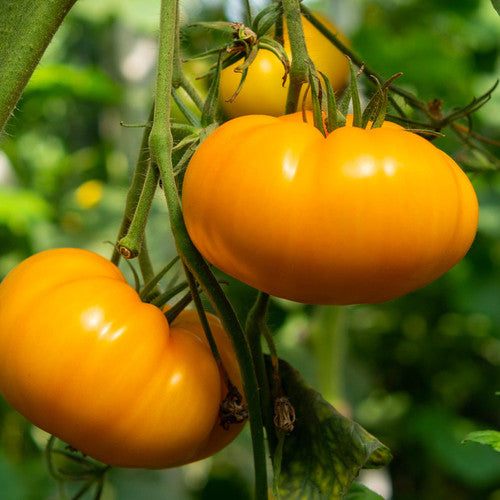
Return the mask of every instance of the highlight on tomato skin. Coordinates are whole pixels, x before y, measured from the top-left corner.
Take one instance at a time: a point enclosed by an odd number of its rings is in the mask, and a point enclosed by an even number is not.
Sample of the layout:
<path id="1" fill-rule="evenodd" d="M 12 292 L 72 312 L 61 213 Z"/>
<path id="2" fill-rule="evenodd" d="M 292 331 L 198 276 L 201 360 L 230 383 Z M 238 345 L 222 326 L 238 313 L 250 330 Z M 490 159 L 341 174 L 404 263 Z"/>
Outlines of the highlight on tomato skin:
<path id="1" fill-rule="evenodd" d="M 10 405 L 34 424 L 101 462 L 121 467 L 168 468 L 195 461 L 215 453 L 228 444 L 243 429 L 243 423 L 222 434 L 219 423 L 219 407 L 227 392 L 225 381 L 210 350 L 199 320 L 193 311 L 185 311 L 169 326 L 161 309 L 143 302 L 115 265 L 96 254 L 83 250 L 65 248 L 45 251 L 28 258 L 11 271 L 0 285 L 0 391 Z M 212 331 L 230 378 L 243 395 L 241 377 L 232 346 L 218 319 L 210 316 Z"/>
<path id="2" fill-rule="evenodd" d="M 478 202 L 472 185 L 462 170 L 449 156 L 421 137 L 389 122 L 376 129 L 362 129 L 348 125 L 335 130 L 325 138 L 310 122 L 304 124 L 301 113 L 280 118 L 261 115 L 242 116 L 226 122 L 205 140 L 190 161 L 183 183 L 183 207 L 186 226 L 195 245 L 206 259 L 221 270 L 251 286 L 277 297 L 310 304 L 348 304 L 384 302 L 421 288 L 439 277 L 454 266 L 464 257 L 475 237 L 478 219 Z"/>

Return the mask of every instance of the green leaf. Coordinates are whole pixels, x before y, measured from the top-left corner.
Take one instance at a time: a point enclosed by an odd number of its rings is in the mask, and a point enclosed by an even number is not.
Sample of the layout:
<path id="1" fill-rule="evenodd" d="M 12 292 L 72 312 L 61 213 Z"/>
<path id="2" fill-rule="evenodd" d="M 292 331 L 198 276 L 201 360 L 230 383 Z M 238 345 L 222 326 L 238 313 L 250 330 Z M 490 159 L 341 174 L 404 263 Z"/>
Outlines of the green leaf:
<path id="1" fill-rule="evenodd" d="M 500 455 L 488 446 L 461 446 L 461 440 L 474 425 L 473 421 L 459 416 L 448 410 L 439 406 L 421 407 L 414 406 L 412 411 L 407 417 L 405 423 L 409 436 L 414 442 L 418 442 L 424 453 L 425 459 L 441 470 L 445 471 L 448 476 L 458 479 L 460 483 L 472 488 L 493 488 L 498 482 L 500 467 Z"/>
<path id="2" fill-rule="evenodd" d="M 500 452 L 500 431 L 490 430 L 486 430 L 482 431 L 478 431 L 472 432 L 467 435 L 463 441 L 463 443 L 468 442 L 474 442 L 486 445 L 491 446 L 495 451 Z"/>
<path id="3" fill-rule="evenodd" d="M 327 97 L 327 115 L 326 124 L 327 132 L 329 133 L 339 127 L 338 120 L 337 112 L 338 114 L 336 99 L 334 91 L 328 78 L 325 74 L 320 71 L 319 72 L 324 81 Z"/>
<path id="4" fill-rule="evenodd" d="M 365 486 L 359 483 L 353 483 L 348 493 L 344 498 L 344 500 L 383 500 L 383 498 L 379 495 Z"/>
<path id="5" fill-rule="evenodd" d="M 220 53 L 218 59 L 217 68 L 213 79 L 209 89 L 207 95 L 202 112 L 201 121 L 202 127 L 206 127 L 217 121 L 217 115 L 219 108 L 218 98 L 219 94 L 219 90 L 220 76 L 222 68 L 222 53 Z"/>
<path id="6" fill-rule="evenodd" d="M 229 22 L 199 22 L 180 27 L 180 39 L 181 47 L 188 49 L 187 53 L 190 54 L 190 58 L 196 58 L 203 57 L 214 54 L 231 46 L 234 41 L 235 28 Z M 198 43 L 201 39 L 203 42 L 200 47 Z"/>
<path id="7" fill-rule="evenodd" d="M 257 14 L 252 24 L 252 28 L 259 38 L 267 33 L 273 26 L 276 22 L 283 14 L 283 10 L 282 6 L 280 2 L 273 2 Z"/>
<path id="8" fill-rule="evenodd" d="M 313 111 L 314 125 L 325 137 L 326 135 L 325 130 L 323 122 L 323 118 L 321 106 L 321 88 L 319 79 L 315 73 L 314 68 L 309 64 L 309 81 L 310 87 L 313 106 Z"/>
<path id="9" fill-rule="evenodd" d="M 362 468 L 377 468 L 387 465 L 392 457 L 388 448 L 356 423 L 338 413 L 319 393 L 306 384 L 299 373 L 285 361 L 280 360 L 280 375 L 284 392 L 294 407 L 296 415 L 295 427 L 292 433 L 285 438 L 281 460 L 281 473 L 278 481 L 280 492 L 285 499 L 332 500 L 342 498 L 349 490 L 350 486 Z"/>
<path id="10" fill-rule="evenodd" d="M 80 99 L 92 102 L 111 104 L 115 104 L 119 102 L 121 98 L 121 88 L 116 84 L 102 71 L 98 68 L 77 68 L 79 67 L 60 64 L 52 64 L 39 67 L 34 72 L 25 92 L 28 93 L 39 93 L 56 94 L 60 97 L 73 96 Z"/>
<path id="11" fill-rule="evenodd" d="M 359 93 L 357 81 L 360 73 L 356 74 L 354 67 L 351 60 L 349 60 L 350 70 L 350 86 L 351 98 L 353 110 L 353 127 L 361 127 L 362 115 L 361 111 L 361 107 Z"/>
<path id="12" fill-rule="evenodd" d="M 49 203 L 43 198 L 37 194 L 28 190 L 13 188 L 0 188 L 0 224 L 7 226 L 13 232 L 17 234 L 28 234 L 32 226 L 40 221 L 49 220 L 53 214 L 53 210 Z"/>
<path id="13" fill-rule="evenodd" d="M 494 8 L 500 16 L 500 0 L 491 0 L 491 2 Z"/>

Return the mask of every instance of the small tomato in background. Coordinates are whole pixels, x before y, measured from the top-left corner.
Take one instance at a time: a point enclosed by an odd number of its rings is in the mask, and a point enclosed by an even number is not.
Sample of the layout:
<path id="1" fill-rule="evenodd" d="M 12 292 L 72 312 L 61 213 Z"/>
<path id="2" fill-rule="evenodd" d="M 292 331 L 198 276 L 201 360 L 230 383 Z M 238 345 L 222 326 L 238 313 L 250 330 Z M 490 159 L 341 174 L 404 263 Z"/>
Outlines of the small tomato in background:
<path id="1" fill-rule="evenodd" d="M 475 237 L 478 219 L 478 204 L 474 190 L 468 178 L 452 159 L 425 139 L 390 122 L 377 129 L 363 129 L 349 125 L 336 129 L 325 138 L 312 124 L 303 122 L 301 112 L 280 118 L 260 115 L 243 116 L 226 122 L 203 142 L 190 161 L 183 183 L 183 210 L 187 228 L 194 243 L 207 260 L 223 271 L 251 286 L 274 296 L 310 304 L 340 304 L 373 303 L 387 301 L 422 287 L 442 275 L 462 259 Z"/>
<path id="2" fill-rule="evenodd" d="M 214 453 L 230 442 L 242 428 L 244 424 L 234 425 L 226 434 L 219 424 L 219 407 L 227 392 L 226 385 L 209 348 L 199 321 L 193 312 L 184 312 L 169 326 L 162 311 L 151 304 L 143 303 L 116 266 L 97 254 L 82 250 L 68 248 L 45 251 L 28 258 L 11 271 L 0 285 L 0 391 L 8 402 L 35 425 L 59 438 L 84 453 L 107 464 L 126 467 L 167 468 L 198 460 Z M 232 381 L 242 393 L 241 379 L 232 347 L 217 318 L 211 316 L 210 321 L 215 339 Z"/>
<path id="3" fill-rule="evenodd" d="M 88 210 L 93 208 L 99 203 L 102 198 L 104 189 L 101 181 L 93 179 L 85 182 L 79 186 L 76 190 L 74 194 L 75 200 L 77 204 L 80 208 Z"/>
<path id="4" fill-rule="evenodd" d="M 235 68 L 243 63 L 240 61 L 222 71 L 220 82 L 220 102 L 224 111 L 229 118 L 251 114 L 264 114 L 276 116 L 282 115 L 285 109 L 288 87 L 288 81 L 282 86 L 282 78 L 284 74 L 284 67 L 275 54 L 267 50 L 261 49 L 249 68 L 246 79 L 240 92 L 233 102 L 227 102 L 232 96 L 238 87 L 241 77 L 241 73 L 235 72 Z M 304 34 L 308 52 L 317 70 L 323 72 L 329 79 L 333 89 L 338 91 L 344 88 L 349 78 L 349 66 L 346 57 L 337 49 L 306 19 L 302 16 Z M 349 45 L 346 37 L 326 18 L 316 15 L 344 44 Z M 285 24 L 284 29 L 284 48 L 290 60 L 292 56 Z"/>

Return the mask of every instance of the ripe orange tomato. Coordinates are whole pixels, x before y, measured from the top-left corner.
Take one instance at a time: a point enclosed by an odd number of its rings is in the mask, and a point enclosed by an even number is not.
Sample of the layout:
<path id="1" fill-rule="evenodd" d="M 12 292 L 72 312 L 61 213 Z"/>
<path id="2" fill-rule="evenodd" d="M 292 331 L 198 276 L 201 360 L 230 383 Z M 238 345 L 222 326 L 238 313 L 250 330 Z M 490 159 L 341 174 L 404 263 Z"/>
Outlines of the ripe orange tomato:
<path id="1" fill-rule="evenodd" d="M 283 87 L 282 80 L 284 72 L 283 65 L 273 53 L 267 50 L 261 49 L 249 68 L 246 79 L 240 92 L 233 102 L 227 102 L 238 88 L 241 75 L 233 70 L 242 63 L 242 60 L 222 71 L 220 82 L 220 100 L 222 108 L 229 118 L 251 114 L 264 114 L 278 116 L 284 113 L 288 88 L 288 81 Z M 326 74 L 334 90 L 341 90 L 347 83 L 349 76 L 349 66 L 346 57 L 337 49 L 308 21 L 302 16 L 304 34 L 309 54 L 317 69 Z M 330 21 L 321 16 L 317 16 L 344 44 L 348 44 L 347 40 Z M 290 60 L 292 55 L 285 25 L 284 30 L 284 48 Z"/>
<path id="2" fill-rule="evenodd" d="M 474 239 L 478 218 L 477 198 L 469 179 L 452 159 L 425 139 L 388 122 L 381 128 L 367 130 L 348 125 L 335 130 L 326 138 L 310 123 L 302 122 L 301 113 L 281 118 L 253 114 L 227 121 L 205 140 L 192 158 L 185 175 L 183 187 L 183 207 L 186 226 L 194 243 L 207 260 L 223 271 L 256 288 L 275 296 L 310 304 L 340 304 L 373 303 L 386 301 L 420 288 L 439 277 L 462 259 Z"/>
<path id="3" fill-rule="evenodd" d="M 232 427 L 226 435 L 220 428 L 218 410 L 227 390 L 194 311 L 182 313 L 170 327 L 161 310 L 151 304 L 143 303 L 116 266 L 93 252 L 67 248 L 46 251 L 32 256 L 17 266 L 0 285 L 0 392 L 11 405 L 34 424 L 83 452 L 107 464 L 126 467 L 162 468 L 175 466 L 200 459 L 221 449 L 241 430 L 242 425 Z M 232 347 L 217 318 L 210 317 L 213 333 L 231 379 L 242 392 L 240 375 Z"/>

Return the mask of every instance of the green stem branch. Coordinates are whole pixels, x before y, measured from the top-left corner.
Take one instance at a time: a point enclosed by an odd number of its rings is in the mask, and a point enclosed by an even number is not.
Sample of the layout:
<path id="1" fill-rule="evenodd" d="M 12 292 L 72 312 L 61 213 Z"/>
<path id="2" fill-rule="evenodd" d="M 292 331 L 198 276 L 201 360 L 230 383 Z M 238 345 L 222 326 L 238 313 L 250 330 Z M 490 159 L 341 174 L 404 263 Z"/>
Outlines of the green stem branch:
<path id="1" fill-rule="evenodd" d="M 348 47 L 338 39 L 338 37 L 327 28 L 320 20 L 316 18 L 311 10 L 302 4 L 300 7 L 305 18 L 339 50 L 345 55 L 348 56 L 355 65 L 360 68 L 364 66 L 363 74 L 368 77 L 368 81 L 372 84 L 374 84 L 372 77 L 375 77 L 378 81 L 382 82 L 385 80 L 371 68 L 365 65 L 361 59 Z M 401 96 L 412 106 L 417 108 L 429 116 L 428 109 L 425 103 L 421 101 L 409 92 L 395 85 L 390 86 L 392 92 Z"/>
<path id="2" fill-rule="evenodd" d="M 317 380 L 319 385 L 318 389 L 327 401 L 335 405 L 344 403 L 343 376 L 346 352 L 347 314 L 347 308 L 343 306 L 335 306 L 323 307 L 317 306 L 312 317 L 310 336 L 310 342 L 315 354 Z"/>
<path id="3" fill-rule="evenodd" d="M 263 413 L 263 418 L 270 449 L 274 450 L 276 446 L 276 436 L 272 410 L 273 406 L 272 402 L 269 382 L 266 369 L 261 340 L 263 334 L 266 335 L 267 329 L 266 319 L 270 295 L 259 291 L 255 302 L 248 314 L 245 328 L 245 332 L 249 343 L 254 364 L 258 380 L 261 397 L 261 402 Z"/>
<path id="4" fill-rule="evenodd" d="M 181 76 L 181 82 L 180 86 L 183 88 L 200 111 L 203 110 L 204 104 L 203 99 L 200 94 L 185 75 L 182 71 Z"/>
<path id="5" fill-rule="evenodd" d="M 145 125 L 137 161 L 135 166 L 132 181 L 127 196 L 124 213 L 118 235 L 117 241 L 121 240 L 127 233 L 130 224 L 134 217 L 135 212 L 143 187 L 146 177 L 147 170 L 149 166 L 149 137 L 151 130 L 154 111 L 154 107 L 152 107 L 146 124 Z M 118 245 L 116 245 L 112 254 L 111 261 L 117 266 L 120 259 L 120 253 L 118 249 Z"/>
<path id="6" fill-rule="evenodd" d="M 172 83 L 173 56 L 176 36 L 175 23 L 178 2 L 174 0 L 162 0 L 160 29 L 159 52 L 154 121 L 150 136 L 150 149 L 153 163 L 158 166 L 162 180 L 168 207 L 171 226 L 178 252 L 182 259 L 204 290 L 232 340 L 240 367 L 247 401 L 254 453 L 255 477 L 255 495 L 259 500 L 267 498 L 267 468 L 260 402 L 257 383 L 249 348 L 236 315 L 216 279 L 205 262 L 192 243 L 185 227 L 173 170 L 172 157 L 173 140 L 169 129 L 170 109 L 170 90 Z"/>
<path id="7" fill-rule="evenodd" d="M 119 250 L 122 255 L 127 258 L 135 258 L 141 251 L 142 242 L 144 237 L 146 223 L 148 218 L 154 196 L 157 187 L 159 174 L 157 169 L 153 166 L 149 164 L 140 195 L 136 205 L 134 214 L 127 231 L 127 233 L 118 243 Z"/>
<path id="8" fill-rule="evenodd" d="M 284 0 L 282 1 L 290 43 L 291 55 L 291 61 L 289 77 L 289 85 L 285 113 L 287 114 L 295 112 L 297 109 L 302 85 L 308 82 L 308 78 L 309 68 L 313 68 L 314 66 L 308 55 L 305 39 L 302 26 L 301 13 L 299 0 Z"/>
<path id="9" fill-rule="evenodd" d="M 144 231 L 141 249 L 138 256 L 138 260 L 141 273 L 144 283 L 148 283 L 153 279 L 155 275 L 148 249 L 145 232 Z"/>
<path id="10" fill-rule="evenodd" d="M 225 377 L 226 381 L 230 381 L 224 366 L 209 324 L 198 289 L 198 286 L 194 277 L 190 270 L 185 265 L 184 267 L 185 272 L 193 300 L 199 316 L 206 337 L 213 355 L 218 365 Z"/>

